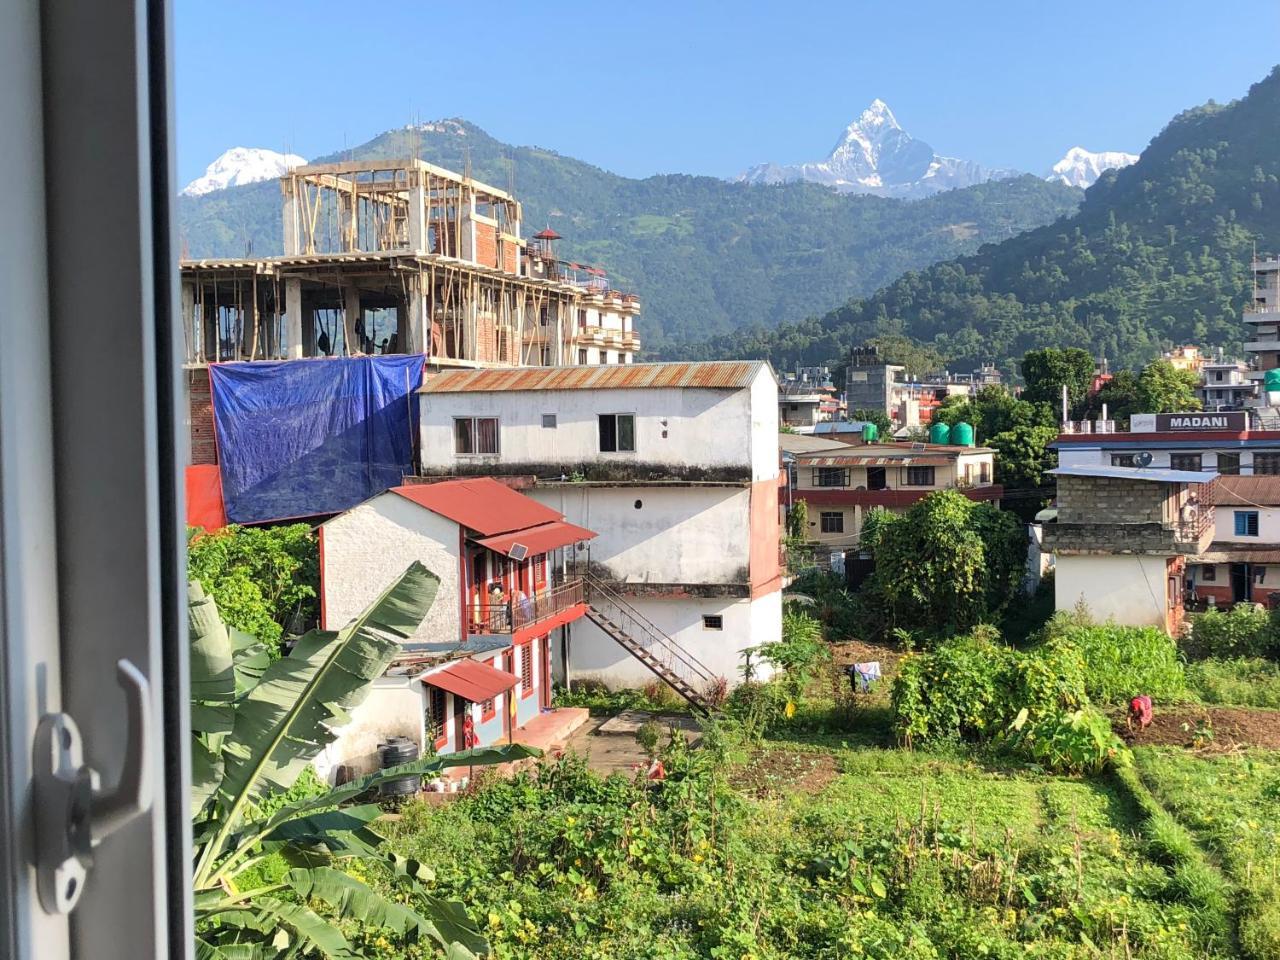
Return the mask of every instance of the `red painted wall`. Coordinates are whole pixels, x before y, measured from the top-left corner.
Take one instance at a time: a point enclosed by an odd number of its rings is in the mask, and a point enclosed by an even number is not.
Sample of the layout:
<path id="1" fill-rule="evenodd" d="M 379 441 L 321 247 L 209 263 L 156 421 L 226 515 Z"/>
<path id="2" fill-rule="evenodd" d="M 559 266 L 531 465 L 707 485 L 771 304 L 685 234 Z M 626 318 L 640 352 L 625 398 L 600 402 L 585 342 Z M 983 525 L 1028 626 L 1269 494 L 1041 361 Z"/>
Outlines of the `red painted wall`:
<path id="1" fill-rule="evenodd" d="M 778 497 L 778 482 L 774 480 L 753 482 L 750 491 L 750 532 L 749 570 L 752 598 L 778 590 L 781 584 L 780 545 L 781 534 Z"/>

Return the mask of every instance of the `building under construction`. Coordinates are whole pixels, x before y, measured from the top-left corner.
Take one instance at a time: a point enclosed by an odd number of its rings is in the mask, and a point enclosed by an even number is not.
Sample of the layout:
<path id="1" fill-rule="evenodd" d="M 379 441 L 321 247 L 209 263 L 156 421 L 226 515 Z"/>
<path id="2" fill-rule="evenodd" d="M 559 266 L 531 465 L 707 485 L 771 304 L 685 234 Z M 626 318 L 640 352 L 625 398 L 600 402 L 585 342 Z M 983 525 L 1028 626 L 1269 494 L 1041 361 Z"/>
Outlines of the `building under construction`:
<path id="1" fill-rule="evenodd" d="M 557 234 L 548 228 L 524 240 L 521 205 L 509 192 L 415 159 L 310 164 L 294 168 L 281 178 L 283 255 L 262 258 L 185 260 L 181 264 L 181 287 L 194 463 L 216 463 L 207 365 L 219 362 L 408 354 L 424 354 L 428 368 L 631 363 L 641 345 L 634 326 L 640 307 L 638 296 L 612 289 L 603 269 L 557 258 Z"/>

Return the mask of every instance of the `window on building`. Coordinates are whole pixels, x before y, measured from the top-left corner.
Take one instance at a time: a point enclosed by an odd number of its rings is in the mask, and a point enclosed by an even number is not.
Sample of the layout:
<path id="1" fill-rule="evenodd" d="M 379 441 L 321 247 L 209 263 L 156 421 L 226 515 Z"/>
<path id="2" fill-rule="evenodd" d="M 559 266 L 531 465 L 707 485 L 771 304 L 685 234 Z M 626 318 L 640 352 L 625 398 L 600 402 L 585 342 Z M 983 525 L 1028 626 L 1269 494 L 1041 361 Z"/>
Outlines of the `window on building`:
<path id="1" fill-rule="evenodd" d="M 557 428 L 557 414 L 543 414 L 541 417 L 541 423 L 543 428 L 549 429 L 553 429 Z"/>
<path id="2" fill-rule="evenodd" d="M 1215 371 L 1214 378 L 1215 382 L 1222 382 L 1223 378 L 1223 373 L 1220 371 Z"/>
<path id="3" fill-rule="evenodd" d="M 991 481 L 991 463 L 987 461 L 983 461 L 980 465 L 980 483 L 985 484 L 989 484 Z"/>
<path id="4" fill-rule="evenodd" d="M 633 414 L 602 414 L 598 416 L 599 426 L 599 448 L 601 452 L 633 452 L 635 448 L 635 419 Z"/>
<path id="5" fill-rule="evenodd" d="M 1253 473 L 1265 475 L 1280 475 L 1280 453 L 1254 453 L 1253 458 Z"/>
<path id="6" fill-rule="evenodd" d="M 1198 472 L 1201 471 L 1202 461 L 1202 455 L 1198 453 L 1191 454 L 1183 453 L 1175 453 L 1170 455 L 1170 463 L 1171 469 L 1177 470 L 1194 471 Z"/>
<path id="7" fill-rule="evenodd" d="M 552 366 L 552 349 L 548 346 L 543 346 L 541 349 L 541 362 L 543 366 Z"/>
<path id="8" fill-rule="evenodd" d="M 848 487 L 850 474 L 848 470 L 840 468 L 817 468 L 814 472 L 814 485 L 820 487 Z"/>
<path id="9" fill-rule="evenodd" d="M 587 327 L 587 309 L 578 309 L 578 327 Z"/>
<path id="10" fill-rule="evenodd" d="M 933 486 L 935 482 L 935 468 L 931 466 L 910 466 L 906 468 L 906 477 L 905 484 L 908 486 Z"/>
<path id="11" fill-rule="evenodd" d="M 491 697 L 481 702 L 481 723 L 493 719 L 496 715 L 496 704 L 495 699 Z"/>
<path id="12" fill-rule="evenodd" d="M 1234 511 L 1234 531 L 1236 536 L 1259 536 L 1259 515 L 1257 511 Z"/>
<path id="13" fill-rule="evenodd" d="M 599 355 L 598 362 L 601 364 L 608 364 L 608 351 L 604 350 L 600 350 Z"/>
<path id="14" fill-rule="evenodd" d="M 703 615 L 702 620 L 704 630 L 723 630 L 723 619 L 722 615 Z"/>
<path id="15" fill-rule="evenodd" d="M 498 453 L 498 418 L 454 418 L 455 453 L 459 455 L 481 455 Z"/>
<path id="16" fill-rule="evenodd" d="M 429 743 L 438 744 L 445 738 L 446 704 L 446 695 L 443 689 L 433 686 L 427 686 L 426 726 Z"/>
<path id="17" fill-rule="evenodd" d="M 1216 565 L 1212 564 L 1207 564 L 1200 567 L 1200 579 L 1204 582 L 1216 582 Z"/>
<path id="18" fill-rule="evenodd" d="M 1111 454 L 1111 466 L 1131 467 L 1135 466 L 1134 454 Z"/>
<path id="19" fill-rule="evenodd" d="M 831 534 L 842 534 L 844 531 L 844 514 L 840 511 L 824 511 L 820 513 L 820 529 L 822 533 Z"/>
<path id="20" fill-rule="evenodd" d="M 623 352 L 619 351 L 616 358 L 616 362 L 620 364 L 625 362 L 625 355 Z"/>
<path id="21" fill-rule="evenodd" d="M 1219 453 L 1217 456 L 1217 473 L 1225 475 L 1239 475 L 1240 471 L 1240 455 L 1237 453 Z"/>
<path id="22" fill-rule="evenodd" d="M 521 659 L 521 671 L 520 675 L 522 691 L 522 696 L 530 696 L 534 691 L 534 650 L 536 641 L 525 644 L 522 648 L 518 648 Z"/>
<path id="23" fill-rule="evenodd" d="M 578 365 L 586 365 L 588 362 L 588 354 L 586 349 L 584 348 L 578 350 Z"/>

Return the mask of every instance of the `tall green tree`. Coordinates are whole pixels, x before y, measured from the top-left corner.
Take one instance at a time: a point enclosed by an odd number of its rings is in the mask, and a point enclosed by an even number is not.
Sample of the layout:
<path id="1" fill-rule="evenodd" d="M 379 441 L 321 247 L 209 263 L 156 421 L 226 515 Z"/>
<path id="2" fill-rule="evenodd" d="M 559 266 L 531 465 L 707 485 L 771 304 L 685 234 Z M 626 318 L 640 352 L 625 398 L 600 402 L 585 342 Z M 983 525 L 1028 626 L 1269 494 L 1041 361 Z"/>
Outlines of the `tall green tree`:
<path id="1" fill-rule="evenodd" d="M 1137 394 L 1141 412 L 1154 413 L 1166 413 L 1201 410 L 1201 402 L 1195 392 L 1199 382 L 1198 376 L 1191 371 L 1177 369 L 1168 360 L 1158 360 L 1147 365 L 1137 380 Z"/>
<path id="2" fill-rule="evenodd" d="M 1058 422 L 1052 407 L 1046 403 L 1035 403 L 1013 396 L 1004 386 L 988 385 L 979 389 L 974 397 L 950 396 L 934 411 L 932 422 L 941 422 L 953 426 L 960 421 L 974 426 L 976 442 L 988 444 L 993 436 L 1020 426 L 1053 426 Z"/>
<path id="3" fill-rule="evenodd" d="M 1047 347 L 1026 352 L 1021 363 L 1021 371 L 1025 384 L 1021 398 L 1032 403 L 1047 403 L 1055 409 L 1060 404 L 1063 384 L 1067 387 L 1069 404 L 1074 410 L 1086 397 L 1095 372 L 1095 360 L 1089 351 L 1073 347 L 1065 348 Z"/>
<path id="4" fill-rule="evenodd" d="M 882 438 L 890 438 L 892 433 L 892 423 L 885 411 L 877 409 L 857 409 L 848 412 L 847 420 L 855 422 L 869 422 L 875 424 Z"/>

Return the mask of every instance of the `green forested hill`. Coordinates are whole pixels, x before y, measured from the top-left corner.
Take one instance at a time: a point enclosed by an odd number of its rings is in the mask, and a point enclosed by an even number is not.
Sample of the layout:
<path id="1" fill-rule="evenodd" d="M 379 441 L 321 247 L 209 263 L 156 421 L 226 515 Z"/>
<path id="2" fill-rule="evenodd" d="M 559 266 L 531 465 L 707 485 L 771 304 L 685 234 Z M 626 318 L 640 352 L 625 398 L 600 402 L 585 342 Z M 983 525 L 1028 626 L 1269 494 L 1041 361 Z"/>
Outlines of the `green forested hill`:
<path id="1" fill-rule="evenodd" d="M 867 295 L 904 273 L 1044 224 L 1075 210 L 1082 193 L 1028 176 L 944 193 L 917 202 L 842 194 L 808 183 L 753 187 L 706 177 L 671 175 L 631 180 L 544 149 L 507 146 L 464 121 L 448 121 L 388 132 L 348 153 L 356 158 L 417 156 L 458 171 L 469 161 L 475 177 L 505 188 L 511 181 L 524 206 L 528 234 L 548 224 L 564 235 L 563 255 L 605 266 L 616 285 L 639 292 L 643 302 L 640 327 L 649 357 L 664 345 L 722 335 L 750 325 L 763 328 L 817 313 L 852 296 Z M 259 256 L 280 252 L 279 186 L 269 182 L 233 188 L 197 198 L 180 198 L 179 211 L 184 256 L 243 256 L 249 247 Z"/>
<path id="2" fill-rule="evenodd" d="M 1244 339 L 1240 312 L 1248 292 L 1251 250 L 1280 252 L 1280 71 L 1279 67 L 1241 99 L 1224 106 L 1211 103 L 1179 114 L 1152 142 L 1133 166 L 1107 174 L 1089 190 L 1077 214 L 965 256 L 906 274 L 868 298 L 853 300 L 819 318 L 700 344 L 683 351 L 687 356 L 769 356 L 778 364 L 840 360 L 850 345 L 876 335 L 903 334 L 936 347 L 944 358 L 960 363 L 983 360 L 1009 361 L 1029 349 L 1049 345 L 1086 347 L 1123 365 L 1136 365 L 1177 341 L 1224 346 L 1235 353 Z"/>

